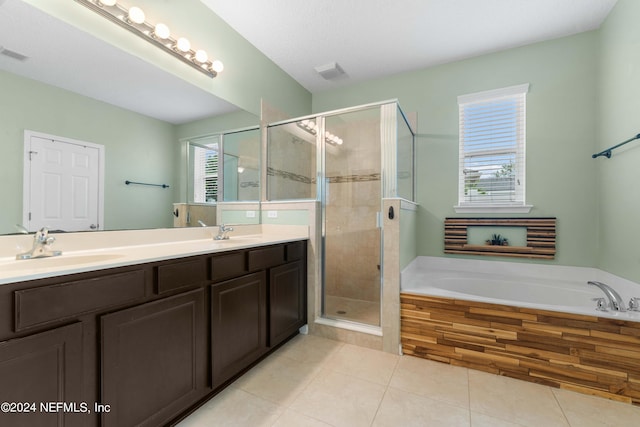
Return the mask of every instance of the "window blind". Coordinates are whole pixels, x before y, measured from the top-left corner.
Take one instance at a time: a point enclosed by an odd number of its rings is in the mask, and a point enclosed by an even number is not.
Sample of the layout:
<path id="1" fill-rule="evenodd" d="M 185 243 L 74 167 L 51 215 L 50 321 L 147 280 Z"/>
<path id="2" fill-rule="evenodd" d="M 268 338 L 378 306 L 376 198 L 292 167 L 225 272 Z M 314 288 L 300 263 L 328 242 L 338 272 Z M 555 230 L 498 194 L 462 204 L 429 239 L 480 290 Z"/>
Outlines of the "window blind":
<path id="1" fill-rule="evenodd" d="M 525 171 L 525 129 L 527 85 L 517 86 L 458 97 L 459 109 L 459 136 L 460 140 L 459 159 L 459 205 L 524 205 L 525 187 L 524 183 Z"/>
<path id="2" fill-rule="evenodd" d="M 218 153 L 216 149 L 200 147 L 194 147 L 194 183 L 193 187 L 194 191 L 193 200 L 200 203 L 211 203 L 217 201 L 218 191 Z"/>

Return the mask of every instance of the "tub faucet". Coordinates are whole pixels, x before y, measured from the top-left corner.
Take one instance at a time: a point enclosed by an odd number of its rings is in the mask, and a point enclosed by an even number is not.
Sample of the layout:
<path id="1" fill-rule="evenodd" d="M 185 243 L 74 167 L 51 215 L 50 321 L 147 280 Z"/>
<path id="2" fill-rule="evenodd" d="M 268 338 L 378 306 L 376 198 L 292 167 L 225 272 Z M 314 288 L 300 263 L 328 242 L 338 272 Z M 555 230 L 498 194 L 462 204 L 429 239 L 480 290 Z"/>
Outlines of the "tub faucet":
<path id="1" fill-rule="evenodd" d="M 609 302 L 608 306 L 611 310 L 615 311 L 619 311 L 623 312 L 626 311 L 625 304 L 622 298 L 614 289 L 607 285 L 601 282 L 595 281 L 588 281 L 588 284 L 595 286 L 599 288 L 603 291 Z"/>
<path id="2" fill-rule="evenodd" d="M 224 224 L 220 224 L 222 225 L 219 225 L 219 230 L 218 235 L 214 237 L 214 240 L 227 240 L 230 238 L 229 237 L 228 233 L 234 230 L 233 229 L 233 228 Z"/>
<path id="3" fill-rule="evenodd" d="M 49 231 L 45 226 L 35 233 L 33 243 L 32 250 L 16 255 L 16 259 L 20 260 L 36 258 L 57 256 L 61 255 L 62 251 L 52 250 L 51 246 L 55 241 L 55 237 L 47 235 Z"/>

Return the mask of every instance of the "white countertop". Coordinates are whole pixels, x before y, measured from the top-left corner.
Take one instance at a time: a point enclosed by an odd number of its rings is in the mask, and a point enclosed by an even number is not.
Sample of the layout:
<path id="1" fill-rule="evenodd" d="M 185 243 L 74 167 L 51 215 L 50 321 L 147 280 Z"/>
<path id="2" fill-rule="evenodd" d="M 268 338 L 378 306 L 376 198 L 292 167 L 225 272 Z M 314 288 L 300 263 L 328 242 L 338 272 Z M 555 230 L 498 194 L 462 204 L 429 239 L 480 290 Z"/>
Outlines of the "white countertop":
<path id="1" fill-rule="evenodd" d="M 198 255 L 255 247 L 307 239 L 310 233 L 307 226 L 250 225 L 235 226 L 229 240 L 217 241 L 212 238 L 217 232 L 217 227 L 184 228 L 176 229 L 144 230 L 52 234 L 56 239 L 51 249 L 63 251 L 61 256 L 22 260 L 16 260 L 14 255 L 30 250 L 34 235 L 0 236 L 0 285 L 10 283 L 124 266 Z"/>

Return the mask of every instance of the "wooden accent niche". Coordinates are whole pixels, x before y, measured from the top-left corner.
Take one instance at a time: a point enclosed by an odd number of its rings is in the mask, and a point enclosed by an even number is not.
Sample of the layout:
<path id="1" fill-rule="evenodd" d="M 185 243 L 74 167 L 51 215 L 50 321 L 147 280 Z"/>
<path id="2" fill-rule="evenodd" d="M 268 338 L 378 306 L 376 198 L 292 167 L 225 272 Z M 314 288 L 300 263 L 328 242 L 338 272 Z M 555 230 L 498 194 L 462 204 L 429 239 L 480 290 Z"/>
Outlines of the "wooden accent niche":
<path id="1" fill-rule="evenodd" d="M 445 218 L 445 253 L 450 254 L 481 255 L 544 259 L 554 259 L 556 250 L 556 218 L 551 217 L 543 218 Z M 467 243 L 467 231 L 469 226 L 526 227 L 527 246 L 508 246 L 472 245 Z"/>

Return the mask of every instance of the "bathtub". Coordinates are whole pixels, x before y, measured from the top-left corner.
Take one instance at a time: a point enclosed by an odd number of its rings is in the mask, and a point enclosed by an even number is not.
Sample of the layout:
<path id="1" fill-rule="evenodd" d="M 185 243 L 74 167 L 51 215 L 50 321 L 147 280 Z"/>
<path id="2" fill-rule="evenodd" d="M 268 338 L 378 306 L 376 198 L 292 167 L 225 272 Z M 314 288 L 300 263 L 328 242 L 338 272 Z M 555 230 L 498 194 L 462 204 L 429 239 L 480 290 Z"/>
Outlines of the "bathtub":
<path id="1" fill-rule="evenodd" d="M 640 285 L 597 269 L 591 268 L 476 260 L 430 257 L 417 257 L 401 274 L 401 292 L 406 292 L 468 300 L 571 313 L 616 318 L 640 322 L 640 312 L 630 312 L 597 311 L 594 299 L 606 297 L 597 287 L 586 284 L 592 280 L 603 282 L 614 288 L 623 298 L 626 305 L 631 297 L 640 297 Z"/>
<path id="2" fill-rule="evenodd" d="M 401 274 L 401 339 L 402 353 L 469 368 L 640 405 L 640 312 L 597 311 L 593 298 L 605 297 L 601 290 L 586 283 L 591 279 L 611 285 L 627 301 L 632 297 L 640 297 L 640 285 L 596 269 L 532 264 L 447 258 L 418 257 Z"/>

